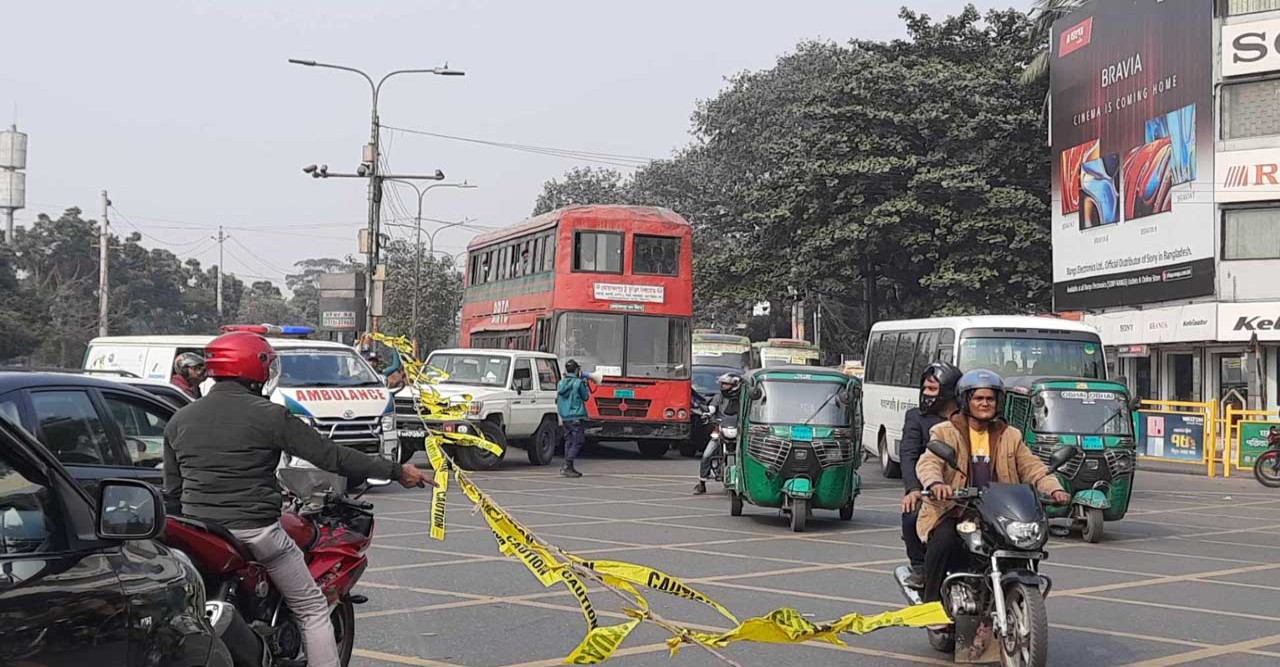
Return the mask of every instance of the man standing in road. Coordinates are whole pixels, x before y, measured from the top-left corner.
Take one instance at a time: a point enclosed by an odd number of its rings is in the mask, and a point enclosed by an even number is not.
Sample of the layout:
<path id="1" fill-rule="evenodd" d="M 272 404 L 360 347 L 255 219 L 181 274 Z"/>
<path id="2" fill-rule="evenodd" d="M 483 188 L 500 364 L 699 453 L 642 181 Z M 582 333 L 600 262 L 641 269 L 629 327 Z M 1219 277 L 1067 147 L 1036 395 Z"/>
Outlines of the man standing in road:
<path id="1" fill-rule="evenodd" d="M 207 373 L 205 359 L 200 355 L 194 352 L 185 352 L 177 357 L 174 362 L 173 373 L 170 382 L 193 399 L 199 399 L 202 395 L 200 386 L 207 377 Z"/>
<path id="2" fill-rule="evenodd" d="M 591 376 L 582 371 L 577 361 L 570 358 L 565 364 L 565 376 L 560 381 L 557 388 L 557 409 L 565 430 L 564 461 L 560 476 L 577 479 L 583 475 L 575 469 L 574 463 L 585 442 L 585 421 L 588 415 L 586 405 L 590 397 L 590 391 L 587 381 Z"/>
<path id="3" fill-rule="evenodd" d="M 205 350 L 208 371 L 217 383 L 205 398 L 178 411 L 166 426 L 164 444 L 164 486 L 168 502 L 180 501 L 183 514 L 220 524 L 245 543 L 255 558 L 262 563 L 301 625 L 308 666 L 315 667 L 339 667 L 339 656 L 326 598 L 311 576 L 302 551 L 280 524 L 282 495 L 275 471 L 283 452 L 301 458 L 326 471 L 347 477 L 398 479 L 405 488 L 434 484 L 418 468 L 365 454 L 333 443 L 286 409 L 265 399 L 279 377 L 280 361 L 265 338 L 248 332 L 233 332 L 214 339 Z"/>

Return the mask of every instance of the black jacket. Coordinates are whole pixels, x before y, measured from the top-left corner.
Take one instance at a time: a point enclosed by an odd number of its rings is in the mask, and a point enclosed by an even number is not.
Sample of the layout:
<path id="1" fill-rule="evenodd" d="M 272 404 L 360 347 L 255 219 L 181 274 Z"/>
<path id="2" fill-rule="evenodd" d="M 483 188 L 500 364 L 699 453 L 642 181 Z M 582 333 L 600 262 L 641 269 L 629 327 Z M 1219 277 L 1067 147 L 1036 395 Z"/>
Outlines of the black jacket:
<path id="1" fill-rule="evenodd" d="M 219 381 L 205 397 L 178 411 L 165 427 L 164 453 L 165 494 L 170 501 L 180 500 L 183 513 L 194 518 L 210 520 L 232 529 L 260 528 L 279 520 L 283 496 L 275 473 L 282 451 L 301 458 L 324 470 L 349 477 L 398 479 L 401 467 L 394 462 L 337 445 L 283 408 L 235 381 Z"/>
<path id="2" fill-rule="evenodd" d="M 922 490 L 916 472 L 916 465 L 925 451 L 925 445 L 928 441 L 930 429 L 935 425 L 944 421 L 942 417 L 932 413 L 922 414 L 918 408 L 911 408 L 906 414 L 899 448 L 900 464 L 905 491 Z"/>
<path id="3" fill-rule="evenodd" d="M 740 395 L 737 391 L 731 395 L 727 395 L 723 392 L 718 392 L 711 400 L 710 404 L 715 407 L 717 412 L 716 417 L 717 423 L 725 423 L 728 417 L 727 421 L 734 422 L 740 411 Z"/>

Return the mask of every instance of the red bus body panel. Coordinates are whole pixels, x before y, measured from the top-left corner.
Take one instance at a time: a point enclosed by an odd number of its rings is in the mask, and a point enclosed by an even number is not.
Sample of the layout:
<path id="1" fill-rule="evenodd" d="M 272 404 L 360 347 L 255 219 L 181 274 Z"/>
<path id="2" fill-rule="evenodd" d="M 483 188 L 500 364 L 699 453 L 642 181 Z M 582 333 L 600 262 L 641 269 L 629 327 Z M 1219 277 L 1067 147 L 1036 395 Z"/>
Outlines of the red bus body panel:
<path id="1" fill-rule="evenodd" d="M 478 237 L 469 244 L 460 338 L 462 347 L 492 347 L 473 343 L 473 337 L 509 334 L 507 348 L 540 349 L 539 318 L 549 318 L 553 324 L 558 314 L 571 311 L 619 314 L 664 316 L 692 321 L 692 229 L 684 219 L 669 210 L 649 207 L 613 206 L 576 206 L 541 215 L 514 226 Z M 599 439 L 682 439 L 688 435 L 691 380 L 610 376 L 600 381 L 587 408 L 594 426 L 587 433 Z M 476 271 L 474 254 L 511 241 L 552 232 L 555 243 L 554 270 L 475 286 L 471 284 Z M 575 233 L 583 231 L 610 231 L 623 233 L 622 273 L 573 272 Z M 635 275 L 632 266 L 635 235 L 681 238 L 677 276 Z M 648 300 L 617 296 L 620 289 L 638 287 L 646 291 Z M 544 349 L 560 354 L 549 340 Z M 639 415 L 640 406 L 645 406 L 643 416 Z M 655 296 L 661 287 L 660 302 Z"/>

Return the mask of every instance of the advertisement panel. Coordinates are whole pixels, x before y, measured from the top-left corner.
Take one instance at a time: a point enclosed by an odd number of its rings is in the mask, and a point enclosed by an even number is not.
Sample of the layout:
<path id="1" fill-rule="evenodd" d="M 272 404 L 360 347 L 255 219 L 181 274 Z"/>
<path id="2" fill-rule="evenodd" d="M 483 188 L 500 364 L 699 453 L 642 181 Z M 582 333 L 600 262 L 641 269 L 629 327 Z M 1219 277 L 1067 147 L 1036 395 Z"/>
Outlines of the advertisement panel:
<path id="1" fill-rule="evenodd" d="M 1135 421 L 1138 428 L 1138 451 L 1140 455 L 1177 461 L 1198 463 L 1204 460 L 1205 417 L 1199 414 L 1143 411 Z"/>
<path id="2" fill-rule="evenodd" d="M 1209 341 L 1214 340 L 1217 333 L 1217 304 L 1209 303 L 1171 307 L 1120 311 L 1085 315 L 1084 322 L 1098 329 L 1104 345 L 1141 345 L 1167 343 Z"/>
<path id="3" fill-rule="evenodd" d="M 1280 341 L 1280 302 L 1272 302 L 1257 302 L 1225 303 L 1219 304 L 1219 316 L 1217 340 L 1225 342 L 1248 342 L 1256 336 L 1259 341 Z"/>
<path id="4" fill-rule="evenodd" d="M 1243 468 L 1252 467 L 1258 456 L 1267 451 L 1271 437 L 1280 438 L 1280 423 L 1272 421 L 1240 421 L 1237 425 L 1239 436 L 1237 466 Z"/>
<path id="5" fill-rule="evenodd" d="M 1228 77 L 1268 72 L 1280 69 L 1280 51 L 1277 47 L 1277 38 L 1280 34 L 1280 19 L 1267 19 L 1239 23 L 1223 24 L 1221 31 L 1222 57 L 1222 76 Z"/>
<path id="6" fill-rule="evenodd" d="M 1280 149 L 1272 148 L 1224 152 L 1216 154 L 1216 196 L 1219 203 L 1267 200 L 1276 199 L 1280 190 Z"/>
<path id="7" fill-rule="evenodd" d="M 1051 59 L 1052 229 L 1055 310 L 1074 310 L 1178 299 L 1214 293 L 1214 177 L 1212 3 L 1197 0 L 1133 0 L 1124 3 L 1094 0 L 1054 24 Z"/>

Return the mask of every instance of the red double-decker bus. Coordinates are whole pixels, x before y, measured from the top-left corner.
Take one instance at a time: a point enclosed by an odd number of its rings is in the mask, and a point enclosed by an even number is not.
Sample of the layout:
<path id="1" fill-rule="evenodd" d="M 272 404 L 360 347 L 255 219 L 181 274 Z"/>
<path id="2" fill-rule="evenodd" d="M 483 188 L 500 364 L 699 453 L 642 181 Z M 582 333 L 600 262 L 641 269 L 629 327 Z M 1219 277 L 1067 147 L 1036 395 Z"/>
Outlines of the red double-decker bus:
<path id="1" fill-rule="evenodd" d="M 515 226 L 476 237 L 469 245 L 460 339 L 463 347 L 536 350 L 555 353 L 562 363 L 573 358 L 598 381 L 589 405 L 588 438 L 593 441 L 636 441 L 643 455 L 661 457 L 673 443 L 689 438 L 691 385 L 692 235 L 689 223 L 670 210 L 648 207 L 591 205 L 569 207 L 534 217 Z"/>

